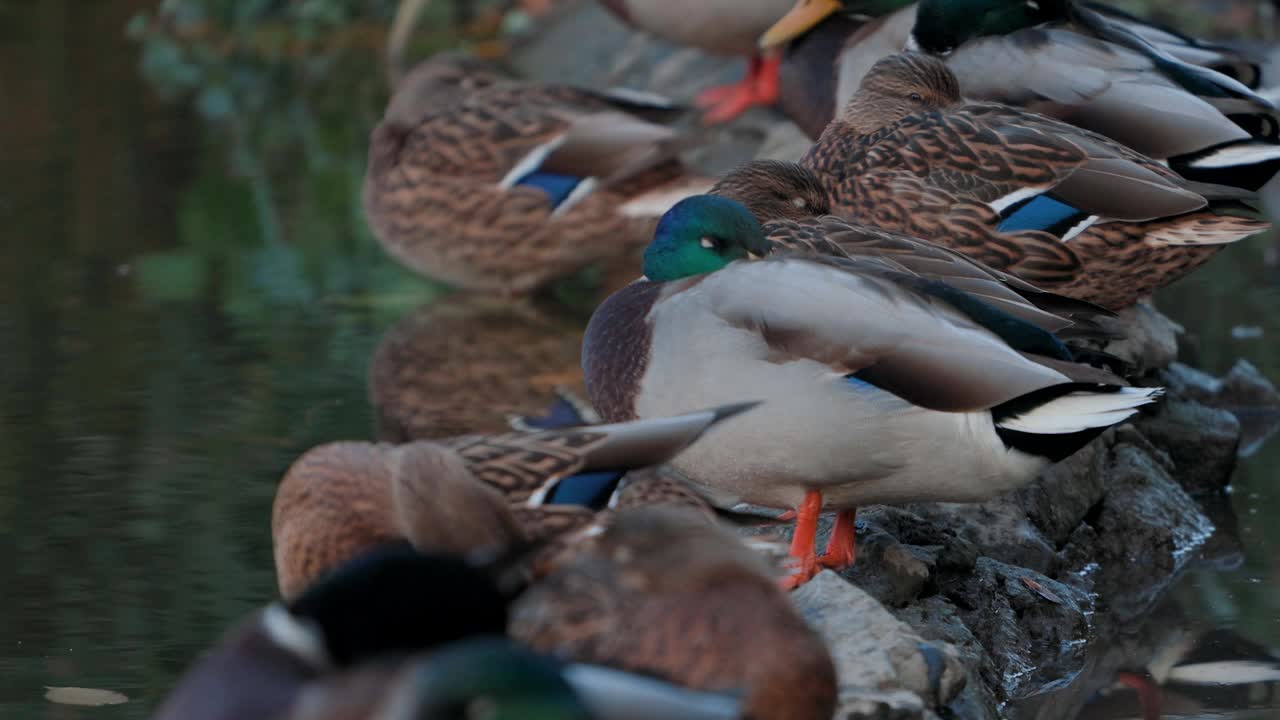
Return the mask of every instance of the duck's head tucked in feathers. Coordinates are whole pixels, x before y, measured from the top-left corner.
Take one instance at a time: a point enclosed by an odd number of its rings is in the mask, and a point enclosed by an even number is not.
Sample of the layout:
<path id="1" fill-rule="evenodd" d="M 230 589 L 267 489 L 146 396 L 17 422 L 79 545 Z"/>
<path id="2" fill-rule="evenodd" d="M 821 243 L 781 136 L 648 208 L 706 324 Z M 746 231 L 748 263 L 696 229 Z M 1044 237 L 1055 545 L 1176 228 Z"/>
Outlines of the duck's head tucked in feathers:
<path id="1" fill-rule="evenodd" d="M 827 192 L 813 172 L 796 163 L 773 160 L 756 160 L 741 166 L 722 177 L 711 190 L 711 194 L 737 201 L 743 205 L 762 223 L 783 220 L 800 221 L 830 213 L 830 202 Z"/>
<path id="2" fill-rule="evenodd" d="M 956 77 L 941 60 L 924 53 L 897 53 L 881 59 L 874 64 L 863 79 L 858 91 L 837 117 L 835 123 L 854 127 L 859 134 L 867 134 L 913 115 L 946 108 L 961 102 L 962 98 Z"/>
<path id="3" fill-rule="evenodd" d="M 711 195 L 701 195 L 684 199 L 673 207 L 660 219 L 652 242 L 645 251 L 643 268 L 646 278 L 657 281 L 668 281 L 713 272 L 736 260 L 766 256 L 772 248 L 759 222 L 748 208 L 735 200 Z"/>

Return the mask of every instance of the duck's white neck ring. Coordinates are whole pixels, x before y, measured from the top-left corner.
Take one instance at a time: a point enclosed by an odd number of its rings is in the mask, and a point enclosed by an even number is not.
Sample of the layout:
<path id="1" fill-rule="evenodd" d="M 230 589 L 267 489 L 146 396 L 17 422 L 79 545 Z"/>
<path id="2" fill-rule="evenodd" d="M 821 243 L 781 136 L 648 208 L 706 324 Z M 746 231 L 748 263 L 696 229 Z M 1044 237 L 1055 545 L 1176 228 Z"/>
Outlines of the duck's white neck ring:
<path id="1" fill-rule="evenodd" d="M 262 622 L 265 631 L 270 639 L 285 650 L 296 656 L 311 666 L 323 671 L 333 668 L 333 662 L 325 646 L 322 632 L 319 626 L 313 622 L 293 616 L 285 607 L 278 603 L 273 603 L 264 611 Z"/>

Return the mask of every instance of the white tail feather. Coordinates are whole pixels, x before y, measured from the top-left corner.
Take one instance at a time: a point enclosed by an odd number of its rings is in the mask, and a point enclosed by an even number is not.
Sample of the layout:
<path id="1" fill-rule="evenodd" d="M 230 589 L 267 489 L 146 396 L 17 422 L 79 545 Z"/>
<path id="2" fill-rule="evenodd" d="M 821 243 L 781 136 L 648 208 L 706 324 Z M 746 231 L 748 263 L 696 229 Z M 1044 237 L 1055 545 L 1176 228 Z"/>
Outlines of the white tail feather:
<path id="1" fill-rule="evenodd" d="M 1079 432 L 1093 428 L 1107 427 L 1120 422 L 1137 412 L 1138 407 L 1153 402 L 1164 393 L 1163 388 L 1126 387 L 1113 392 L 1076 391 L 1054 399 L 1023 414 L 1003 419 L 997 423 L 1000 427 L 1015 431 L 1036 434 L 1063 434 Z"/>
<path id="2" fill-rule="evenodd" d="M 1190 163 L 1190 167 L 1197 168 L 1218 168 L 1244 166 L 1280 159 L 1280 145 L 1258 142 L 1228 146 L 1197 159 Z"/>

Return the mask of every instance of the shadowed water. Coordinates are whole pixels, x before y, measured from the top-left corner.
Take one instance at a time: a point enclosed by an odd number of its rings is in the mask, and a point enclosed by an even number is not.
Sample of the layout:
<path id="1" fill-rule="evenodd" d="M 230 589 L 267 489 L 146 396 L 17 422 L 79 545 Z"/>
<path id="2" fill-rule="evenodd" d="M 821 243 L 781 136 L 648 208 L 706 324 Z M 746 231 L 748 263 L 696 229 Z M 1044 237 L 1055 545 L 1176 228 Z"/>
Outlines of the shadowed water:
<path id="1" fill-rule="evenodd" d="M 371 437 L 376 422 L 366 397 L 366 371 L 377 342 L 399 319 L 443 292 L 386 260 L 363 225 L 358 202 L 365 138 L 385 99 L 374 53 L 355 32 L 342 45 L 294 58 L 268 36 L 241 47 L 206 43 L 227 55 L 190 63 L 172 43 L 131 41 L 123 30 L 135 14 L 154 3 L 127 0 L 0 2 L 0 217 L 4 240 L 0 279 L 0 612 L 0 718 L 145 718 L 189 661 L 233 620 L 274 597 L 269 522 L 274 485 L 290 461 L 309 446 L 331 439 Z M 1242 553 L 1192 571 L 1176 590 L 1175 600 L 1207 626 L 1228 627 L 1271 648 L 1280 644 L 1280 442 L 1271 442 L 1240 466 L 1232 496 Z M 1160 306 L 1190 330 L 1185 356 L 1217 374 L 1245 356 L 1271 378 L 1280 378 L 1280 289 L 1263 239 L 1230 250 L 1160 299 Z M 80 708 L 45 701 L 46 686 L 101 688 L 125 694 L 128 703 Z"/>

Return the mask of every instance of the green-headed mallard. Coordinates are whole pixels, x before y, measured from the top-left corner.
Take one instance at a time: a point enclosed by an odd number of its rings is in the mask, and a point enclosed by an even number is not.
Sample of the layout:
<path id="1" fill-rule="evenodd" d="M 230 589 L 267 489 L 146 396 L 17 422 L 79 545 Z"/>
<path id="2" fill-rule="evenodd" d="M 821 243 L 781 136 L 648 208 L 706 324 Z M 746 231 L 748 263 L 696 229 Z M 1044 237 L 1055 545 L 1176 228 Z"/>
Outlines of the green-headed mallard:
<path id="1" fill-rule="evenodd" d="M 472 435 L 435 442 L 419 441 L 398 446 L 360 442 L 331 443 L 309 450 L 288 469 L 278 488 L 273 507 L 272 530 L 278 585 L 283 598 L 295 597 L 318 578 L 366 549 L 382 544 L 407 541 L 421 551 L 462 553 L 483 548 L 501 548 L 519 541 L 546 539 L 591 522 L 597 509 L 619 502 L 614 494 L 638 493 L 654 503 L 666 497 L 679 504 L 699 504 L 697 497 L 662 475 L 645 476 L 642 482 L 619 485 L 624 470 L 662 463 L 683 449 L 714 424 L 745 409 L 742 404 L 643 422 L 495 435 Z"/>
<path id="2" fill-rule="evenodd" d="M 695 47 L 715 54 L 748 56 L 750 60 L 746 77 L 740 83 L 704 90 L 695 102 L 706 111 L 704 118 L 707 122 L 726 122 L 754 105 L 769 105 L 777 100 L 779 59 L 775 52 L 760 53 L 756 39 L 787 12 L 793 0 L 690 0 L 686 3 L 667 0 L 601 0 L 602 4 L 629 25 L 673 43 Z"/>
<path id="3" fill-rule="evenodd" d="M 584 339 L 583 366 L 591 401 L 607 420 L 654 417 L 728 400 L 763 400 L 763 405 L 690 448 L 671 463 L 721 508 L 741 502 L 799 510 L 791 553 L 802 566 L 789 583 L 803 582 L 819 569 L 813 549 L 817 513 L 824 506 L 842 510 L 825 560 L 832 565 L 847 565 L 853 558 L 853 508 L 859 504 L 980 500 L 1022 484 L 1161 394 L 1160 389 L 1124 387 L 1118 378 L 1076 362 L 1054 334 L 955 285 L 876 259 L 774 253 L 766 231 L 741 203 L 715 195 L 684 199 L 664 216 L 645 255 L 644 278 L 612 296 L 593 314 Z"/>
<path id="4" fill-rule="evenodd" d="M 596 92 L 564 86 L 520 84 L 492 70 L 476 69 L 477 61 L 448 55 L 421 63 L 398 87 L 381 123 L 372 131 L 363 205 L 372 231 L 389 253 L 414 270 L 464 288 L 522 294 L 594 262 L 639 249 L 651 222 L 676 200 L 710 184 L 690 177 L 675 155 L 686 141 L 665 122 L 674 111 L 660 99 L 638 93 Z"/>
<path id="5" fill-rule="evenodd" d="M 1122 308 L 1200 265 L 1223 246 L 1268 228 L 1267 222 L 1226 212 L 1251 212 L 1244 202 L 1256 198 L 1242 189 L 1189 182 L 1159 163 L 1105 137 L 1047 117 L 993 103 L 963 103 L 954 76 L 940 60 L 921 53 L 901 53 L 878 60 L 853 97 L 801 162 L 815 171 L 830 194 L 834 214 L 950 246 L 996 268 L 1010 271 L 1046 289 L 1113 308 Z"/>
<path id="6" fill-rule="evenodd" d="M 759 720 L 830 720 L 835 708 L 837 677 L 823 640 L 801 619 L 777 586 L 772 568 L 731 533 L 678 510 L 648 508 L 618 512 L 602 532 L 583 541 L 577 549 L 513 604 L 510 635 L 538 650 L 580 662 L 597 663 L 656 677 L 699 690 L 741 692 L 745 716 Z"/>
<path id="7" fill-rule="evenodd" d="M 1259 75 L 1258 64 L 1234 50 L 1204 43 L 1100 4 L 1060 0 L 926 0 L 914 4 L 899 0 L 800 0 L 795 9 L 762 38 L 766 46 L 791 40 L 781 71 L 781 107 L 814 138 L 849 99 L 872 64 L 883 56 L 912 47 L 941 56 L 956 75 L 965 98 L 1020 106 L 1107 135 L 1191 178 L 1257 189 L 1280 169 L 1277 119 L 1272 105 L 1236 78 L 1256 85 Z"/>
<path id="8" fill-rule="evenodd" d="M 502 638 L 513 592 L 503 577 L 502 563 L 481 565 L 448 555 L 423 555 L 402 546 L 378 548 L 355 558 L 290 603 L 274 603 L 237 626 L 189 669 L 154 716 L 158 720 L 242 720 L 247 718 L 400 720 L 457 717 L 458 708 L 482 704 L 493 718 L 567 720 L 630 717 L 623 711 L 647 701 L 685 718 L 737 718 L 739 702 L 735 698 L 698 693 L 601 667 L 569 664 L 530 652 Z"/>

